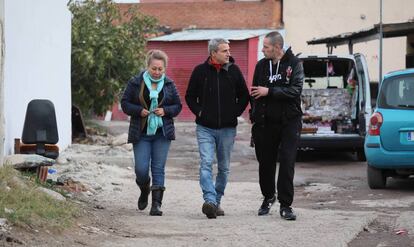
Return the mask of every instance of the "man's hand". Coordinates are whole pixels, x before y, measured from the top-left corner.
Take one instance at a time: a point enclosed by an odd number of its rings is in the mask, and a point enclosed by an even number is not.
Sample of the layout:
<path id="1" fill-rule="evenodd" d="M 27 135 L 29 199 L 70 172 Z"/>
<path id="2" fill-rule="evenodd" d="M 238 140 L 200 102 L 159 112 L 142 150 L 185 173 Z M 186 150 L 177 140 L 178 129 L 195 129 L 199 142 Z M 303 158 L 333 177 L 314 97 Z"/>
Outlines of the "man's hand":
<path id="1" fill-rule="evenodd" d="M 269 91 L 269 88 L 260 86 L 252 86 L 251 89 L 251 96 L 252 96 L 256 99 L 260 98 L 261 97 L 267 96 Z"/>

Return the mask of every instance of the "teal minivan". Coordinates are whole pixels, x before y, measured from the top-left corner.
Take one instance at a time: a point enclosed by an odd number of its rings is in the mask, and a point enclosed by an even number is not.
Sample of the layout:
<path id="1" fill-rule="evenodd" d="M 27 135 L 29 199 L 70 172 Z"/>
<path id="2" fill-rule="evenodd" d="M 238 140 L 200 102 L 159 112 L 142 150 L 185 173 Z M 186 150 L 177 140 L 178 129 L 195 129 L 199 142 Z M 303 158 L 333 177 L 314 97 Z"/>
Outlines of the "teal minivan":
<path id="1" fill-rule="evenodd" d="M 379 89 L 376 108 L 371 117 L 367 135 L 365 139 L 364 149 L 367 160 L 367 172 L 368 184 L 371 189 L 376 189 L 385 188 L 388 177 L 394 177 L 407 178 L 414 173 L 414 69 L 407 69 L 389 73 L 385 75 Z"/>

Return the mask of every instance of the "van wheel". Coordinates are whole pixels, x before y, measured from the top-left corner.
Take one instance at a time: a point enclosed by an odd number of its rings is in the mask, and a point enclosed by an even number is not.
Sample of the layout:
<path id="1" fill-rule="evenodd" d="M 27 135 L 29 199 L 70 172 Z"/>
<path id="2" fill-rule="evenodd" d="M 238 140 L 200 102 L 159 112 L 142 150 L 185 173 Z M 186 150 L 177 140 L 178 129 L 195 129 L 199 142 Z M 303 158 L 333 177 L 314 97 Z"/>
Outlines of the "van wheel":
<path id="1" fill-rule="evenodd" d="M 367 165 L 367 174 L 368 184 L 371 189 L 381 189 L 385 188 L 386 184 L 386 177 L 383 170 Z"/>
<path id="2" fill-rule="evenodd" d="M 366 161 L 366 157 L 365 154 L 364 149 L 358 149 L 356 153 L 357 159 L 359 161 Z"/>

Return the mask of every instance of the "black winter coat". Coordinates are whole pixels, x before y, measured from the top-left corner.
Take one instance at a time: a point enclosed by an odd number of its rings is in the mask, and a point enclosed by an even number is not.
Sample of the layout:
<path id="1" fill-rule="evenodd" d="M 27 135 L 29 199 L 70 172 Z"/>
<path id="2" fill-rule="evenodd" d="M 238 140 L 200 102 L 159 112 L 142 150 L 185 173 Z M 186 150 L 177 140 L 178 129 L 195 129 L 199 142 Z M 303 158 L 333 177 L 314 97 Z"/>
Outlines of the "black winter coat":
<path id="1" fill-rule="evenodd" d="M 141 133 L 141 123 L 142 117 L 139 115 L 144 108 L 139 101 L 139 93 L 141 85 L 143 82 L 143 72 L 142 72 L 130 80 L 123 94 L 121 101 L 121 105 L 123 112 L 130 116 L 131 115 L 128 138 L 128 143 L 138 143 Z M 182 106 L 177 89 L 173 81 L 166 76 L 163 89 L 163 97 L 158 106 L 164 109 L 165 114 L 162 118 L 163 122 L 163 133 L 166 138 L 170 140 L 175 140 L 175 130 L 173 118 L 179 114 L 182 108 Z"/>
<path id="2" fill-rule="evenodd" d="M 233 127 L 237 126 L 237 117 L 241 115 L 247 106 L 249 99 L 249 93 L 243 76 L 238 66 L 234 64 L 234 59 L 230 57 L 230 62 L 222 66 L 219 72 L 212 64 L 209 64 L 209 57 L 204 63 L 195 67 L 190 78 L 185 98 L 188 106 L 192 112 L 196 117 L 196 123 L 206 127 L 215 129 L 227 127 Z"/>
<path id="3" fill-rule="evenodd" d="M 277 68 L 273 68 L 273 77 L 276 81 L 270 82 L 270 69 L 269 65 L 270 59 L 263 58 L 257 63 L 254 74 L 253 82 L 253 86 L 261 86 L 270 88 L 267 96 L 256 99 L 251 98 L 251 111 L 250 116 L 252 123 L 264 124 L 265 123 L 282 124 L 286 123 L 291 119 L 302 115 L 300 95 L 302 91 L 304 75 L 303 66 L 299 59 L 295 56 L 293 54 L 289 48 L 281 59 L 277 74 L 276 72 Z"/>

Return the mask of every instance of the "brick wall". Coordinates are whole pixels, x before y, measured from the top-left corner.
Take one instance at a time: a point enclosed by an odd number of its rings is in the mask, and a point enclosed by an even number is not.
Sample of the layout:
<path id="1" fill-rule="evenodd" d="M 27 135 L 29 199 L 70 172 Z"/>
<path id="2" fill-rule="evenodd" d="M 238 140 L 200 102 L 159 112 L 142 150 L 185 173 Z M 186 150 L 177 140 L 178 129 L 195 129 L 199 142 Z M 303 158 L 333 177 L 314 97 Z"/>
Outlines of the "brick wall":
<path id="1" fill-rule="evenodd" d="M 161 25 L 169 26 L 174 30 L 180 30 L 191 26 L 199 29 L 208 28 L 233 29 L 244 28 L 248 29 L 271 28 L 278 28 L 282 27 L 282 7 L 281 0 L 263 0 L 265 1 L 240 2 L 234 1 L 212 2 L 201 2 L 161 3 L 142 3 L 138 4 L 141 11 L 145 14 L 153 16 L 157 18 Z M 121 4 L 120 7 L 124 9 L 128 8 L 130 4 Z"/>

